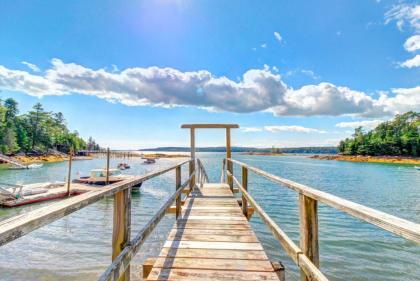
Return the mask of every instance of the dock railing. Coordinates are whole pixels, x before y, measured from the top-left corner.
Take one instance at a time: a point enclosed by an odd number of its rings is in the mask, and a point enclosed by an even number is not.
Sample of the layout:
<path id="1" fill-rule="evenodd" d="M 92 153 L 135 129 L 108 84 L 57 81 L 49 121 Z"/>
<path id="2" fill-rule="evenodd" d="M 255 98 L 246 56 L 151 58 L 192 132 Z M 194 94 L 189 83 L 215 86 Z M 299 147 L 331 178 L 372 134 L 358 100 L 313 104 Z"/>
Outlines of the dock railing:
<path id="1" fill-rule="evenodd" d="M 377 226 L 389 232 L 420 244 L 420 225 L 350 201 L 290 180 L 271 174 L 259 169 L 233 159 L 228 158 L 223 160 L 223 164 L 221 181 L 225 183 L 225 175 L 227 175 L 227 182 L 233 189 L 233 182 L 237 185 L 242 194 L 242 206 L 244 214 L 247 214 L 248 205 L 254 208 L 254 210 L 267 225 L 287 253 L 301 270 L 301 280 L 328 280 L 319 269 L 318 223 L 318 202 L 322 203 L 364 221 Z M 252 172 L 284 187 L 291 189 L 299 194 L 300 230 L 300 246 L 297 246 L 287 235 L 267 214 L 251 196 L 248 192 L 248 172 Z M 232 164 L 238 164 L 242 170 L 242 183 L 233 174 Z"/>
<path id="2" fill-rule="evenodd" d="M 108 196 L 114 196 L 113 230 L 112 241 L 112 264 L 108 268 L 101 276 L 99 280 L 130 280 L 129 274 L 130 270 L 130 262 L 132 258 L 138 251 L 146 239 L 169 209 L 174 201 L 176 202 L 176 216 L 178 217 L 181 212 L 181 195 L 185 188 L 190 186 L 191 181 L 195 176 L 195 170 L 190 170 L 188 179 L 183 183 L 181 183 L 181 167 L 188 163 L 190 167 L 193 160 L 186 160 L 170 167 L 154 172 L 139 176 L 116 183 L 76 196 L 40 208 L 21 215 L 18 215 L 0 222 L 0 246 L 4 245 L 25 235 L 43 226 L 53 222 L 70 214 L 94 203 Z M 171 171 L 175 169 L 175 176 L 176 180 L 175 191 L 172 195 L 163 205 L 135 237 L 131 240 L 131 188 L 141 183 Z"/>

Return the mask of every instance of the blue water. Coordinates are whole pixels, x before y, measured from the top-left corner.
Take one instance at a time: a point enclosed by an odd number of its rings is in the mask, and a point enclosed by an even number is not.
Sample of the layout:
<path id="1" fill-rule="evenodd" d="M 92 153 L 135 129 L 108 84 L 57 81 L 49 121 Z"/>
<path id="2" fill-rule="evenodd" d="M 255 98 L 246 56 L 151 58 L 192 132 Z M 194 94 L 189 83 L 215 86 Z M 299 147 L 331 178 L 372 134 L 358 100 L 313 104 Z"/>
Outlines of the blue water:
<path id="1" fill-rule="evenodd" d="M 111 247 L 113 198 L 107 198 L 29 234 L 0 248 L 0 280 L 96 280 L 109 264 L 111 259 Z M 250 156 L 234 154 L 234 158 L 269 172 L 397 216 L 420 223 L 420 172 L 411 166 L 404 166 L 319 160 L 298 156 Z M 330 280 L 418 280 L 420 275 L 420 247 L 415 244 L 321 204 L 319 208 L 319 236 L 321 269 Z M 249 178 L 249 189 L 254 198 L 291 238 L 298 244 L 299 234 L 298 196 L 295 192 L 250 173 Z M 133 235 L 148 221 L 160 205 L 164 203 L 175 189 L 174 171 L 144 183 L 140 194 L 132 194 L 132 213 Z M 22 183 L 63 180 L 67 172 L 67 163 L 54 163 L 37 170 L 0 171 L 0 182 L 18 182 Z M 286 280 L 298 280 L 298 270 L 294 264 L 258 217 L 254 216 L 251 221 L 254 230 L 272 260 L 280 260 L 286 266 Z M 174 221 L 174 216 L 165 217 L 134 259 L 132 269 L 133 276 L 139 278 L 140 265 L 143 260 L 157 255 Z M 210 180 L 216 182 L 220 180 L 221 159 L 225 156 L 220 153 L 199 153 L 208 173 Z M 126 173 L 140 174 L 170 166 L 181 159 L 161 159 L 154 165 L 141 165 L 141 159 L 132 158 L 127 160 L 133 168 Z M 93 168 L 105 167 L 105 159 L 96 159 L 89 161 L 74 161 L 73 178 L 78 171 L 86 172 Z M 48 204 L 44 203 L 15 209 L 0 209 L 0 220 Z M 116 166 L 122 159 L 111 159 L 111 166 Z M 184 181 L 188 173 L 185 166 L 182 172 Z M 240 170 L 235 166 L 235 174 L 240 178 Z"/>

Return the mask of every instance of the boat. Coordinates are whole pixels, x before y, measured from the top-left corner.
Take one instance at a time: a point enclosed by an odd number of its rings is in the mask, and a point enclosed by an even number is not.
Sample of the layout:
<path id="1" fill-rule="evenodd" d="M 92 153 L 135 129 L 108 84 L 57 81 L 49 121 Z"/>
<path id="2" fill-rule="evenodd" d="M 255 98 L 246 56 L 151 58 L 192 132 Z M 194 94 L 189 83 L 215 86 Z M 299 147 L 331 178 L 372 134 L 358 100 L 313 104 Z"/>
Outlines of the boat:
<path id="1" fill-rule="evenodd" d="M 44 165 L 42 164 L 31 164 L 26 167 L 29 169 L 35 169 L 40 168 Z"/>
<path id="2" fill-rule="evenodd" d="M 415 166 L 413 167 L 417 170 L 420 170 L 420 166 Z"/>
<path id="3" fill-rule="evenodd" d="M 78 183 L 90 185 L 103 186 L 107 184 L 107 181 L 106 176 L 107 170 L 105 169 L 94 169 L 90 171 L 90 176 L 81 176 L 77 179 L 75 179 L 71 182 L 75 183 Z M 118 182 L 128 179 L 133 178 L 133 176 L 131 175 L 122 174 L 120 170 L 118 169 L 109 169 L 109 171 L 108 184 L 112 184 Z M 132 190 L 140 188 L 142 183 L 141 183 L 136 186 L 133 186 Z"/>
<path id="4" fill-rule="evenodd" d="M 130 169 L 130 165 L 129 165 L 126 163 L 119 163 L 117 167 L 119 170 L 123 170 Z"/>
<path id="5" fill-rule="evenodd" d="M 6 207 L 14 207 L 36 203 L 44 201 L 52 200 L 68 196 L 68 192 L 66 186 L 64 182 L 44 182 L 42 183 L 37 183 L 21 185 L 16 184 L 0 183 L 0 205 Z"/>
<path id="6" fill-rule="evenodd" d="M 152 158 L 141 158 L 146 160 L 142 163 L 145 164 L 152 164 L 156 163 L 156 160 Z"/>

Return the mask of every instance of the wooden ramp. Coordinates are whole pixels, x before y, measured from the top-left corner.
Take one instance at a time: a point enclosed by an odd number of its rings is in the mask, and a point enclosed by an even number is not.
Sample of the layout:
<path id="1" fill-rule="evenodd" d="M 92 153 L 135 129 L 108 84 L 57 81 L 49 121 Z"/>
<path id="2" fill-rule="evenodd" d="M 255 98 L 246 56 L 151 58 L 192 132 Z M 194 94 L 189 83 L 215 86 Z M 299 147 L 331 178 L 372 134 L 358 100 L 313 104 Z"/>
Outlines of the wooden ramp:
<path id="1" fill-rule="evenodd" d="M 182 209 L 181 217 L 177 220 L 152 268 L 147 280 L 275 280 L 280 280 L 272 265 L 244 215 L 236 199 L 227 184 L 204 184 L 202 188 L 194 188 L 188 197 Z"/>

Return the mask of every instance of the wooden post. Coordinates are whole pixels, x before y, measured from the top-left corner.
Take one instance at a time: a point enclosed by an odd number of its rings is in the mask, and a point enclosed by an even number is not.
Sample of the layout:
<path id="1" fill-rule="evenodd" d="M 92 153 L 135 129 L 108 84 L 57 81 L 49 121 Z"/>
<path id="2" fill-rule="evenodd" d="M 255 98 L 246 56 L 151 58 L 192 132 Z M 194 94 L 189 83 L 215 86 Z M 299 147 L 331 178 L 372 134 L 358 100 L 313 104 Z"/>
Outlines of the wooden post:
<path id="1" fill-rule="evenodd" d="M 70 196 L 71 177 L 72 163 L 73 149 L 71 149 L 69 153 L 69 165 L 68 170 L 67 187 L 67 196 Z"/>
<path id="2" fill-rule="evenodd" d="M 248 170 L 244 165 L 242 168 L 242 185 L 245 190 L 247 190 L 248 184 Z M 243 213 L 246 217 L 248 220 L 248 203 L 244 195 L 242 193 L 242 211 Z"/>
<path id="3" fill-rule="evenodd" d="M 192 128 L 190 130 L 190 138 L 191 156 L 191 160 L 192 160 L 189 165 L 189 175 L 191 176 L 192 174 L 195 170 L 195 130 L 196 129 Z M 189 185 L 190 193 L 192 190 L 195 185 L 195 174 L 191 179 Z"/>
<path id="4" fill-rule="evenodd" d="M 303 253 L 305 255 L 309 258 L 318 269 L 319 267 L 319 256 L 318 233 L 318 226 L 317 205 L 317 201 L 300 193 L 299 196 L 300 220 L 300 246 Z M 301 269 L 301 274 L 300 281 L 309 281 L 310 279 L 306 277 L 306 276 Z"/>
<path id="5" fill-rule="evenodd" d="M 226 158 L 230 159 L 231 157 L 231 133 L 230 128 L 226 128 Z M 231 161 L 227 160 L 227 169 L 231 174 L 230 176 L 228 173 L 228 183 L 231 190 L 233 193 L 233 178 L 232 180 L 233 172 L 233 164 Z"/>
<path id="6" fill-rule="evenodd" d="M 176 190 L 178 190 L 181 186 L 181 166 L 178 166 L 176 169 Z M 181 195 L 180 193 L 176 199 L 176 220 L 181 214 Z"/>
<path id="7" fill-rule="evenodd" d="M 106 170 L 106 185 L 110 184 L 109 183 L 109 176 L 110 160 L 110 150 L 111 149 L 107 148 L 107 155 Z"/>
<path id="8" fill-rule="evenodd" d="M 131 187 L 122 191 L 118 192 L 114 195 L 113 227 L 112 246 L 112 261 L 119 255 L 126 245 L 130 240 L 131 228 Z M 125 273 L 118 281 L 130 281 L 130 267 L 128 267 Z"/>

